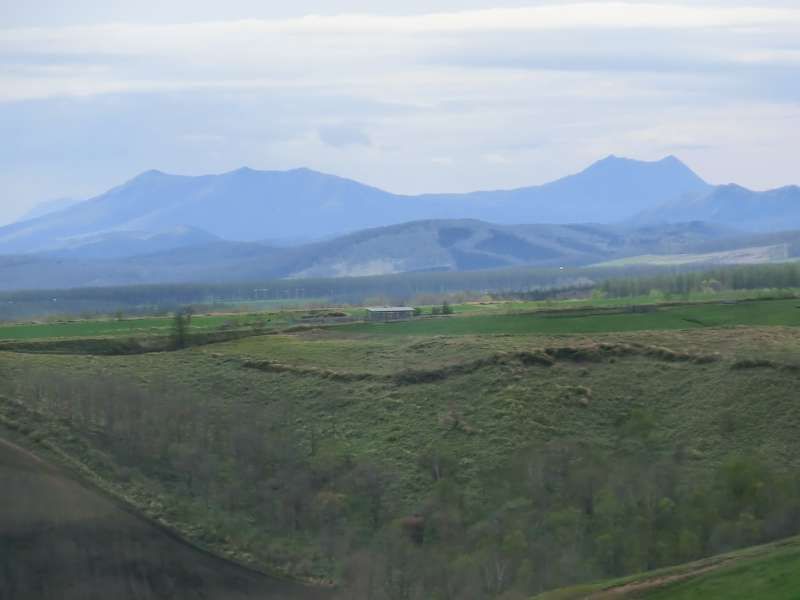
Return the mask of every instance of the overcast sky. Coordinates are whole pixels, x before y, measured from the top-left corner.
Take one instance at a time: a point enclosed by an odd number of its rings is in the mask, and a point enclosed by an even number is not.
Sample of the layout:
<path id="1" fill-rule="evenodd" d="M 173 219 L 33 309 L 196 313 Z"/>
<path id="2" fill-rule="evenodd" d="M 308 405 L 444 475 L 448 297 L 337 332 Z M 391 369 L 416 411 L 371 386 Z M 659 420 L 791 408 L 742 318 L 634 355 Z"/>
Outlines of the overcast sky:
<path id="1" fill-rule="evenodd" d="M 353 178 L 396 192 L 457 191 L 536 184 L 576 171 L 609 153 L 652 160 L 674 153 L 712 183 L 736 182 L 759 189 L 800 182 L 800 8 L 798 0 L 611 2 L 428 0 L 294 0 L 288 3 L 257 0 L 0 1 L 0 223 L 11 220 L 37 202 L 63 196 L 89 197 L 151 168 L 186 174 L 221 172 L 245 165 L 262 170 L 304 166 Z"/>

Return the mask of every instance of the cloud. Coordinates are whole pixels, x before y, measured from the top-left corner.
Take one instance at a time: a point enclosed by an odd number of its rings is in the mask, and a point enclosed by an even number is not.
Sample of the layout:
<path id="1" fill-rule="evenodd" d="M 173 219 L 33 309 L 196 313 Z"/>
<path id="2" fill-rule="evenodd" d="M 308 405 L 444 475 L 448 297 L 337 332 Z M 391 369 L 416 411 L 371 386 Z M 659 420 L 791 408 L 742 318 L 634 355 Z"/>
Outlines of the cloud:
<path id="1" fill-rule="evenodd" d="M 508 158 L 502 154 L 498 153 L 488 153 L 483 155 L 483 159 L 490 164 L 499 165 L 506 164 L 510 162 Z"/>
<path id="2" fill-rule="evenodd" d="M 209 133 L 189 133 L 187 134 L 181 135 L 179 139 L 186 142 L 198 144 L 220 144 L 226 141 L 225 136 Z"/>
<path id="3" fill-rule="evenodd" d="M 311 15 L 298 18 L 278 19 L 215 21 L 168 25 L 145 25 L 113 24 L 78 27 L 6 29 L 0 36 L 0 43 L 5 47 L 37 43 L 41 51 L 110 51 L 124 53 L 136 47 L 141 51 L 152 51 L 167 47 L 184 47 L 200 41 L 234 39 L 250 41 L 263 36 L 287 34 L 328 35 L 332 36 L 404 34 L 424 34 L 559 30 L 570 29 L 641 29 L 732 28 L 783 28 L 800 26 L 800 9 L 786 7 L 724 6 L 703 6 L 665 3 L 619 2 L 593 2 L 553 3 L 530 7 L 471 10 L 398 16 L 369 14 Z"/>
<path id="4" fill-rule="evenodd" d="M 371 139 L 360 126 L 348 124 L 335 124 L 331 125 L 324 125 L 318 128 L 317 132 L 320 139 L 325 144 L 338 148 L 354 145 L 359 145 L 368 146 L 372 145 Z"/>
<path id="5" fill-rule="evenodd" d="M 485 84 L 487 70 L 505 70 L 629 72 L 750 73 L 771 69 L 779 75 L 800 67 L 800 8 L 629 2 L 552 2 L 535 6 L 392 16 L 377 14 L 312 15 L 298 18 L 231 20 L 170 24 L 128 24 L 0 29 L 0 101 L 123 93 L 225 90 L 251 90 L 265 92 L 280 89 L 345 90 L 351 95 L 381 94 L 386 101 L 396 89 L 389 80 L 408 82 L 407 89 L 415 93 L 429 85 L 434 91 L 443 89 L 437 82 L 448 69 L 470 69 L 473 87 Z"/>

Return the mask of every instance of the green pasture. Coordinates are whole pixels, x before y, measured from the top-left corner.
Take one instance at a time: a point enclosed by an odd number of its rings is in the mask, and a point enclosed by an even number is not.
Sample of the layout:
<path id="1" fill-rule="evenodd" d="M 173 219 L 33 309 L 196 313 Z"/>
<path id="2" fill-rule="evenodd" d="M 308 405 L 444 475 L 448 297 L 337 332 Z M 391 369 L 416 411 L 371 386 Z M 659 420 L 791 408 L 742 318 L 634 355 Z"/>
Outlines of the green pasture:
<path id="1" fill-rule="evenodd" d="M 646 312 L 629 312 L 625 310 L 572 312 L 566 311 L 535 311 L 489 315 L 485 314 L 423 318 L 410 321 L 384 324 L 358 323 L 340 326 L 341 332 L 382 336 L 399 335 L 548 334 L 601 333 L 619 331 L 673 330 L 744 325 L 751 326 L 800 326 L 800 300 L 787 300 L 758 300 L 733 303 L 691 304 L 672 306 L 657 306 Z"/>
<path id="2" fill-rule="evenodd" d="M 94 319 L 40 323 L 23 323 L 0 326 L 0 340 L 25 340 L 93 337 L 143 337 L 165 335 L 169 334 L 173 327 L 173 317 L 150 317 L 146 318 L 104 319 Z M 250 326 L 262 320 L 267 327 L 279 324 L 287 324 L 286 318 L 271 314 L 262 315 L 202 315 L 194 316 L 191 321 L 190 332 L 201 332 L 224 328 L 233 328 Z"/>

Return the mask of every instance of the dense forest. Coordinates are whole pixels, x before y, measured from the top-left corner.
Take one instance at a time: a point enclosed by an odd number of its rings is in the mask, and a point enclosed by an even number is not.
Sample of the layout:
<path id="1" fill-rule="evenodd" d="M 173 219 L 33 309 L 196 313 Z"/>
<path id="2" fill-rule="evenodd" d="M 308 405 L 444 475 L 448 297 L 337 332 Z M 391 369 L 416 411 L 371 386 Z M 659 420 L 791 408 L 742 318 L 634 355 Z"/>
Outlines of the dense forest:
<path id="1" fill-rule="evenodd" d="M 378 462 L 357 458 L 342 448 L 321 424 L 308 423 L 302 435 L 294 425 L 298 417 L 291 400 L 275 397 L 258 413 L 248 410 L 248 399 L 226 409 L 175 384 L 159 380 L 147 384 L 111 374 L 90 378 L 32 369 L 2 374 L 0 395 L 16 398 L 6 423 L 37 439 L 68 439 L 70 451 L 129 494 L 143 496 L 162 521 L 192 527 L 198 539 L 213 548 L 234 537 L 241 559 L 267 555 L 286 573 L 336 579 L 344 585 L 341 597 L 374 600 L 528 598 L 533 593 L 576 582 L 625 575 L 782 537 L 800 531 L 800 479 L 797 474 L 778 471 L 747 456 L 733 456 L 698 476 L 689 449 L 677 447 L 666 453 L 652 442 L 653 418 L 646 410 L 633 410 L 616 424 L 616 442 L 609 446 L 578 439 L 555 439 L 506 456 L 502 468 L 479 470 L 478 481 L 465 480 L 464 458 L 432 445 L 412 457 L 423 492 L 412 508 L 397 493 L 394 473 Z M 452 427 L 468 427 L 454 415 Z M 346 402 L 332 391 L 331 402 Z"/>

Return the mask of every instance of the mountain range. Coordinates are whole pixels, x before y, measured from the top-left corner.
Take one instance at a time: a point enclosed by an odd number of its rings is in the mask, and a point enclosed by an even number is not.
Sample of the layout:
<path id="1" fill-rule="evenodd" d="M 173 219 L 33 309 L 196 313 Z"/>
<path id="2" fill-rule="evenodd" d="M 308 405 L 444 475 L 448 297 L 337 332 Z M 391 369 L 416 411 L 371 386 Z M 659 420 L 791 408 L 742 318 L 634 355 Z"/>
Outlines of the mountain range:
<path id="1" fill-rule="evenodd" d="M 56 250 L 74 246 L 89 235 L 95 242 L 100 235 L 126 231 L 158 233 L 180 227 L 199 229 L 226 240 L 241 241 L 288 238 L 318 239 L 364 229 L 426 219 L 470 218 L 503 224 L 538 223 L 615 223 L 675 199 L 704 194 L 711 187 L 673 156 L 654 163 L 609 157 L 576 174 L 545 185 L 506 190 L 463 194 L 397 195 L 347 179 L 303 169 L 284 171 L 257 171 L 245 168 L 218 175 L 184 176 L 149 171 L 101 195 L 44 216 L 0 228 L 0 254 Z"/>
<path id="2" fill-rule="evenodd" d="M 149 171 L 96 197 L 0 228 L 0 281 L 0 289 L 197 281 L 229 281 L 273 277 L 355 276 L 426 270 L 465 270 L 524 265 L 555 266 L 590 264 L 640 255 L 710 252 L 715 243 L 732 250 L 755 245 L 774 249 L 758 255 L 788 258 L 794 256 L 795 234 L 774 238 L 771 232 L 800 227 L 800 188 L 790 187 L 759 193 L 735 185 L 711 186 L 675 157 L 649 162 L 609 156 L 577 174 L 540 186 L 462 194 L 397 195 L 347 179 L 303 169 L 287 171 L 257 171 L 245 168 L 223 174 L 192 177 Z"/>

